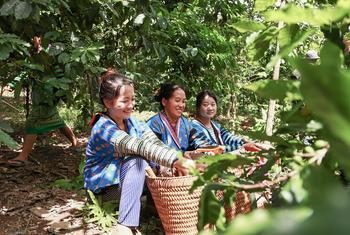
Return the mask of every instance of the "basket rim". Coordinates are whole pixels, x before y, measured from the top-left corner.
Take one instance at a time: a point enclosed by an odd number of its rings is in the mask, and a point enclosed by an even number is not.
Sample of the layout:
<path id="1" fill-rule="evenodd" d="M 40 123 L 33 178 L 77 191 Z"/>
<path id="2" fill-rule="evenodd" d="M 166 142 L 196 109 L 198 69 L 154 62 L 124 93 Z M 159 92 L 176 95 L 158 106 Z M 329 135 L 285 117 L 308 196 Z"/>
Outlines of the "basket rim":
<path id="1" fill-rule="evenodd" d="M 193 178 L 198 178 L 198 176 L 191 175 L 183 176 L 175 176 L 167 177 L 159 176 L 153 177 L 146 175 L 146 178 L 152 180 L 161 179 L 168 180 L 175 179 L 173 180 L 178 179 Z"/>

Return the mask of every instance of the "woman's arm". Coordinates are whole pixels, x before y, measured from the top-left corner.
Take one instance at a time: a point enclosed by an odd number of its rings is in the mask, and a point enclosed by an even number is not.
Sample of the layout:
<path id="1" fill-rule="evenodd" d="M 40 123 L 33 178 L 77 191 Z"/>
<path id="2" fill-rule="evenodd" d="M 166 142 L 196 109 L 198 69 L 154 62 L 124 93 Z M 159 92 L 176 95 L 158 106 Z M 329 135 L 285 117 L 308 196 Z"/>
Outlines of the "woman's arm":
<path id="1" fill-rule="evenodd" d="M 160 144 L 158 139 L 152 131 L 148 129 L 141 138 L 134 137 L 127 134 L 126 132 L 118 130 L 118 134 L 116 138 L 114 143 L 116 151 L 120 154 L 124 156 L 129 155 L 139 155 L 144 158 L 151 161 L 155 162 L 163 166 L 172 167 L 173 163 L 178 160 L 177 153 L 175 150 L 168 147 Z"/>
<path id="2" fill-rule="evenodd" d="M 219 126 L 220 132 L 220 134 L 225 146 L 225 152 L 230 152 L 236 150 L 242 146 L 245 142 L 244 139 L 234 135 L 226 129 L 221 126 Z"/>
<path id="3" fill-rule="evenodd" d="M 190 149 L 193 150 L 200 148 L 218 146 L 218 144 L 210 139 L 205 132 L 206 131 L 202 128 L 196 125 L 191 125 L 191 128 L 189 140 Z"/>

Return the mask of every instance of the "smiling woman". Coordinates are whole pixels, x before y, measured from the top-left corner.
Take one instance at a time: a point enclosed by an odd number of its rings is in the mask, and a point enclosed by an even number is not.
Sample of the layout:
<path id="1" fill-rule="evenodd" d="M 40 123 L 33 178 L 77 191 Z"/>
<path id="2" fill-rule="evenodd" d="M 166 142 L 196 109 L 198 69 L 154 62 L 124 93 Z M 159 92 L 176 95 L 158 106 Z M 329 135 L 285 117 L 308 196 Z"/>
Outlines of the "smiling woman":
<path id="1" fill-rule="evenodd" d="M 92 191 L 95 195 L 101 197 L 103 201 L 109 201 L 114 200 L 119 201 L 119 210 L 118 223 L 113 234 L 119 235 L 138 234 L 136 231 L 139 224 L 141 202 L 140 198 L 143 191 L 145 176 L 145 170 L 148 165 L 147 160 L 151 161 L 166 167 L 174 167 L 180 175 L 184 175 L 188 173 L 187 165 L 192 167 L 195 163 L 190 160 L 178 160 L 176 151 L 164 145 L 144 122 L 139 121 L 131 116 L 134 105 L 134 83 L 125 76 L 110 69 L 106 74 L 101 77 L 100 94 L 100 99 L 106 110 L 106 112 L 98 114 L 91 123 L 92 127 L 91 134 L 86 151 L 86 164 L 84 172 L 84 187 L 88 190 Z"/>
<path id="2" fill-rule="evenodd" d="M 155 96 L 155 100 L 160 103 L 161 108 L 160 112 L 149 119 L 147 123 L 160 140 L 167 145 L 177 150 L 186 151 L 189 146 L 189 142 L 190 128 L 188 119 L 182 115 L 185 109 L 186 103 L 186 94 L 184 88 L 178 85 L 172 84 L 163 84 L 158 92 Z"/>
<path id="3" fill-rule="evenodd" d="M 225 148 L 225 152 L 230 152 L 238 149 L 242 146 L 249 151 L 258 151 L 263 147 L 261 146 L 247 141 L 240 137 L 234 135 L 224 128 L 219 124 L 212 120 L 217 113 L 217 99 L 214 93 L 210 91 L 202 91 L 197 95 L 196 100 L 196 118 L 191 121 L 191 147 L 195 149 L 199 147 L 204 145 L 213 146 L 222 146 Z"/>

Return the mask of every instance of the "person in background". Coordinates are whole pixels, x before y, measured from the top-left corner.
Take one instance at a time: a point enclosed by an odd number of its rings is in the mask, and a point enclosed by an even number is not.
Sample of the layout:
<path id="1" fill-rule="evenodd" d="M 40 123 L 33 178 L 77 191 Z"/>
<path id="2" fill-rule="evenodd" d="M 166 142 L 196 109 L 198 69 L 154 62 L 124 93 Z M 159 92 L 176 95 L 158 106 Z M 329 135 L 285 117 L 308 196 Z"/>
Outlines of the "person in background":
<path id="1" fill-rule="evenodd" d="M 71 143 L 71 147 L 77 147 L 78 142 L 71 128 L 63 121 L 58 112 L 57 106 L 60 99 L 45 89 L 44 84 L 39 78 L 33 78 L 31 86 L 32 90 L 31 95 L 31 99 L 32 103 L 30 112 L 26 122 L 24 141 L 22 151 L 14 158 L 7 161 L 7 164 L 11 166 L 23 166 L 27 163 L 31 152 L 38 135 L 57 129 L 67 137 Z M 33 37 L 32 41 L 34 45 L 34 55 L 31 57 L 35 57 L 35 54 L 46 53 L 41 46 L 41 37 Z M 63 72 L 58 65 L 52 65 L 51 71 L 56 78 L 62 77 Z"/>
<path id="2" fill-rule="evenodd" d="M 203 91 L 198 93 L 196 99 L 196 112 L 195 119 L 191 121 L 191 147 L 194 149 L 198 148 L 198 146 L 224 146 L 224 152 L 231 152 L 237 150 L 242 147 L 248 151 L 259 151 L 263 148 L 263 146 L 246 140 L 240 137 L 234 135 L 230 132 L 224 128 L 218 123 L 212 120 L 217 113 L 217 98 L 213 92 L 209 91 Z"/>
<path id="3" fill-rule="evenodd" d="M 101 78 L 99 93 L 101 102 L 105 106 L 106 112 L 96 115 L 91 122 L 92 128 L 91 133 L 86 150 L 86 165 L 84 171 L 84 187 L 97 195 L 101 196 L 103 200 L 119 200 L 119 209 L 118 224 L 111 233 L 116 235 L 141 234 L 138 230 L 140 215 L 141 203 L 140 199 L 143 191 L 145 178 L 145 170 L 148 165 L 148 160 L 163 166 L 171 168 L 175 168 L 179 175 L 187 175 L 189 166 L 195 167 L 194 161 L 183 158 L 179 160 L 177 152 L 162 143 L 147 125 L 146 123 L 139 121 L 131 116 L 135 103 L 133 82 L 123 75 L 110 69 Z"/>

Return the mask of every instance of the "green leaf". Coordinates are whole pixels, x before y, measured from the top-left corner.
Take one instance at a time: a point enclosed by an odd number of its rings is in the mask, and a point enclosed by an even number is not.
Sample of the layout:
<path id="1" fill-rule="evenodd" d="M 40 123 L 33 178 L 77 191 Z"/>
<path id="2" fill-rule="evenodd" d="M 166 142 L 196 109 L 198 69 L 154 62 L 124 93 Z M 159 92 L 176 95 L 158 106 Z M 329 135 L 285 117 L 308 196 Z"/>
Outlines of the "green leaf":
<path id="1" fill-rule="evenodd" d="M 253 32 L 261 30 L 263 30 L 267 27 L 262 23 L 260 23 L 252 21 L 240 21 L 230 25 L 230 26 L 234 28 L 238 31 L 242 33 L 249 32 Z"/>
<path id="2" fill-rule="evenodd" d="M 6 122 L 4 121 L 0 121 L 0 129 L 6 131 L 6 132 L 11 133 L 13 132 L 13 128 Z"/>
<path id="3" fill-rule="evenodd" d="M 38 70 L 42 72 L 44 71 L 44 67 L 42 65 L 38 64 L 29 63 L 25 61 L 18 61 L 18 64 L 34 70 Z"/>
<path id="4" fill-rule="evenodd" d="M 11 148 L 14 149 L 18 147 L 18 144 L 6 133 L 2 130 L 0 128 L 0 144 L 2 144 L 2 143 Z"/>
<path id="5" fill-rule="evenodd" d="M 246 215 L 237 217 L 233 221 L 227 228 L 225 232 L 219 234 L 222 235 L 233 235 L 231 234 L 240 235 L 263 234 L 284 234 L 288 235 L 305 234 L 318 234 L 316 233 L 297 233 L 293 232 L 298 225 L 302 222 L 306 220 L 312 214 L 312 210 L 308 208 L 304 207 L 300 207 L 295 209 L 267 210 L 256 210 Z"/>
<path id="6" fill-rule="evenodd" d="M 139 14 L 134 20 L 134 24 L 137 26 L 139 26 L 143 24 L 145 17 L 146 16 L 142 13 L 143 14 Z"/>
<path id="7" fill-rule="evenodd" d="M 291 178 L 282 188 L 279 197 L 280 197 L 289 204 L 292 205 L 297 205 L 302 203 L 307 197 L 308 196 L 307 191 L 303 186 L 303 179 L 299 176 L 301 175 L 296 175 Z"/>
<path id="8" fill-rule="evenodd" d="M 275 136 L 267 136 L 265 132 L 261 132 L 255 131 L 257 132 L 251 131 L 237 131 L 237 133 L 243 135 L 247 136 L 251 139 L 254 140 L 267 141 L 276 143 L 280 144 L 284 144 L 286 142 L 282 137 L 274 135 Z"/>
<path id="9" fill-rule="evenodd" d="M 86 52 L 85 52 L 81 55 L 81 59 L 80 57 L 82 63 L 85 64 L 87 63 L 87 59 Z"/>
<path id="10" fill-rule="evenodd" d="M 302 97 L 299 90 L 300 82 L 301 81 L 281 80 L 260 80 L 258 81 L 244 86 L 244 88 L 253 91 L 258 95 L 264 98 L 284 100 L 284 99 L 291 100 L 298 100 L 302 99 Z"/>
<path id="11" fill-rule="evenodd" d="M 208 166 L 203 174 L 203 179 L 208 181 L 211 180 L 229 168 L 232 167 L 232 168 L 241 166 L 249 164 L 255 161 L 249 158 L 248 158 L 237 156 L 230 154 L 231 155 L 235 157 L 235 159 L 221 159 L 216 162 L 213 163 Z M 217 158 L 221 158 L 220 155 L 216 155 Z"/>
<path id="12" fill-rule="evenodd" d="M 333 22 L 340 20 L 348 14 L 350 8 L 349 3 L 347 7 L 339 6 L 335 7 L 331 6 L 324 7 L 323 9 L 313 8 L 304 8 L 291 4 L 288 5 L 288 6 L 278 11 L 274 10 L 270 10 L 264 13 L 266 20 L 271 21 L 278 22 L 282 21 L 288 24 L 296 24 L 301 23 L 305 24 L 306 23 L 314 26 L 318 26 L 327 25 Z"/>
<path id="13" fill-rule="evenodd" d="M 321 122 L 324 126 L 324 130 L 327 140 L 330 144 L 329 159 L 338 163 L 348 176 L 350 173 L 350 161 L 348 157 L 350 150 L 350 109 L 348 101 L 350 97 L 349 91 L 350 87 L 350 71 L 341 67 L 343 63 L 342 51 L 338 47 L 328 41 L 321 51 L 321 65 L 313 65 L 304 60 L 297 60 L 296 64 L 301 73 L 302 77 L 301 90 L 305 98 L 305 102 L 313 113 Z"/>
<path id="14" fill-rule="evenodd" d="M 65 53 L 61 53 L 58 57 L 58 62 L 61 63 L 65 64 L 70 61 L 70 57 L 69 54 Z"/>
<path id="15" fill-rule="evenodd" d="M 255 0 L 254 5 L 254 11 L 263 11 L 267 9 L 267 8 L 271 6 L 275 3 L 276 3 L 276 0 Z"/>
<path id="16" fill-rule="evenodd" d="M 46 85 L 47 84 L 50 86 L 61 89 L 66 90 L 70 89 L 69 88 L 69 83 L 71 83 L 71 80 L 64 78 L 60 78 L 58 79 L 55 77 L 51 78 L 50 78 L 46 81 Z"/>
<path id="17" fill-rule="evenodd" d="M 11 0 L 6 2 L 2 5 L 2 6 L 0 10 L 0 15 L 5 16 L 6 16 L 10 15 L 14 13 L 14 9 L 15 7 L 19 2 L 19 0 Z"/>
<path id="18" fill-rule="evenodd" d="M 280 30 L 278 36 L 278 42 L 280 47 L 282 48 L 292 43 L 293 39 L 298 33 L 301 29 L 300 28 L 297 24 L 293 24 L 291 25 L 287 25 Z"/>
<path id="19" fill-rule="evenodd" d="M 314 113 L 322 122 L 330 133 L 335 137 L 340 139 L 346 143 L 350 148 L 350 107 L 349 103 L 350 97 L 350 71 L 341 68 L 342 62 L 342 52 L 338 47 L 331 43 L 327 42 L 321 51 L 321 65 L 313 65 L 304 60 L 297 60 L 297 67 L 302 76 L 301 89 L 307 104 Z"/>
<path id="20" fill-rule="evenodd" d="M 206 187 L 202 192 L 200 201 L 199 218 L 198 224 L 199 228 L 199 229 L 203 229 L 206 224 L 215 224 L 219 229 L 223 229 L 224 227 L 224 221 L 225 223 L 224 215 L 225 211 L 220 202 L 214 193 L 210 188 L 211 187 Z"/>
<path id="21" fill-rule="evenodd" d="M 53 56 L 57 55 L 61 53 L 65 50 L 65 44 L 63 43 L 58 42 L 56 43 L 52 43 L 49 48 L 48 53 L 49 55 Z"/>
<path id="22" fill-rule="evenodd" d="M 59 179 L 55 181 L 52 185 L 53 187 L 57 187 L 62 188 L 67 190 L 71 190 L 72 188 L 72 184 L 70 180 L 68 179 Z"/>
<path id="23" fill-rule="evenodd" d="M 275 27 L 270 27 L 265 30 L 261 32 L 258 33 L 253 40 L 251 44 L 250 42 L 247 49 L 248 51 L 248 56 L 250 59 L 257 60 L 261 58 L 268 49 L 270 46 L 272 40 L 276 39 L 279 30 Z"/>
<path id="24" fill-rule="evenodd" d="M 0 60 L 4 60 L 7 59 L 10 55 L 10 54 L 13 50 L 13 49 L 10 45 L 6 44 L 0 44 Z"/>
<path id="25" fill-rule="evenodd" d="M 300 31 L 295 34 L 297 35 L 289 35 L 291 36 L 290 40 L 287 41 L 287 38 L 284 37 L 287 35 L 283 35 L 284 38 L 279 37 L 282 39 L 282 42 L 284 45 L 281 49 L 278 55 L 273 56 L 267 66 L 269 68 L 273 67 L 276 63 L 278 59 L 288 56 L 295 48 L 301 44 L 311 35 L 316 31 L 315 29 L 311 29 L 311 30 L 304 31 Z M 281 33 L 284 34 L 286 33 Z"/>
<path id="26" fill-rule="evenodd" d="M 314 167 L 316 166 L 306 168 L 302 175 L 304 179 L 303 187 L 308 190 L 309 198 L 309 204 L 311 204 L 313 208 L 313 212 L 311 216 L 301 224 L 294 234 L 347 234 L 349 230 L 348 218 L 347 215 L 350 209 L 350 200 L 349 193 L 336 177 L 327 169 L 323 167 Z"/>
<path id="27" fill-rule="evenodd" d="M 20 2 L 16 5 L 15 12 L 15 18 L 18 19 L 23 19 L 28 18 L 32 10 L 32 5 L 26 2 Z"/>

